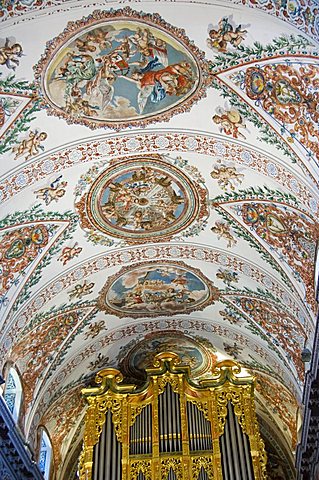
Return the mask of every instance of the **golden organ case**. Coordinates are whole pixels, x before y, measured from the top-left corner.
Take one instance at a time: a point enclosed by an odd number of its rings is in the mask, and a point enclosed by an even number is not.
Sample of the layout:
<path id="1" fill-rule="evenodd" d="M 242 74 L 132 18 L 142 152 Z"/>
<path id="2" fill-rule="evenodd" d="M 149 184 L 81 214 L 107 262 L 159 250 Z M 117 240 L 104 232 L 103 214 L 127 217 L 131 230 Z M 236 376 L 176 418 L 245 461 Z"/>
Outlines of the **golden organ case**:
<path id="1" fill-rule="evenodd" d="M 97 374 L 95 380 L 99 387 L 85 388 L 82 392 L 88 404 L 86 413 L 83 446 L 79 464 L 79 480 L 240 480 L 266 479 L 266 453 L 259 432 L 254 403 L 254 377 L 242 376 L 240 365 L 229 360 L 218 363 L 213 370 L 211 378 L 203 380 L 196 384 L 191 380 L 189 367 L 181 364 L 178 356 L 170 351 L 155 356 L 153 368 L 146 368 L 147 380 L 143 387 L 123 384 L 123 376 L 118 370 L 108 367 Z"/>

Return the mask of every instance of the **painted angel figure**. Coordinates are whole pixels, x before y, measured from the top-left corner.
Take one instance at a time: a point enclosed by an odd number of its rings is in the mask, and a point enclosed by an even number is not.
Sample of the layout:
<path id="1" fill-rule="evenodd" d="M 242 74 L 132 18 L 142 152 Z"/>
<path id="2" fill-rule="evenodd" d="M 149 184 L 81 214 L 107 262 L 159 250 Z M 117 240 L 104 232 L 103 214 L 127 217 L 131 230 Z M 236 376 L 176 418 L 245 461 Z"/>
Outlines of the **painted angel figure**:
<path id="1" fill-rule="evenodd" d="M 53 200 L 57 202 L 62 196 L 64 196 L 66 191 L 65 188 L 67 185 L 67 181 L 62 181 L 61 183 L 62 176 L 63 175 L 61 175 L 52 182 L 49 186 L 39 189 L 34 192 L 36 194 L 36 198 L 40 199 L 44 201 L 46 205 L 49 205 Z"/>
<path id="2" fill-rule="evenodd" d="M 40 144 L 47 138 L 47 133 L 43 132 L 39 132 L 36 130 L 29 132 L 29 137 L 21 141 L 17 146 L 13 147 L 12 151 L 16 154 L 14 159 L 16 160 L 21 156 L 25 156 L 25 161 L 32 157 L 38 154 L 40 150 L 44 150 L 44 146 Z"/>
<path id="3" fill-rule="evenodd" d="M 73 289 L 68 292 L 69 294 L 69 299 L 71 300 L 74 298 L 81 299 L 84 295 L 88 295 L 92 293 L 92 290 L 94 286 L 94 282 L 89 283 L 85 280 L 83 284 L 84 285 L 79 284 L 75 285 Z"/>
<path id="4" fill-rule="evenodd" d="M 116 80 L 116 76 L 113 70 L 111 61 L 107 55 L 97 60 L 97 63 L 101 65 L 95 77 L 88 81 L 86 88 L 86 92 L 89 97 L 92 104 L 98 104 L 102 110 L 108 105 L 112 102 L 114 94 L 114 84 Z"/>
<path id="5" fill-rule="evenodd" d="M 22 46 L 20 44 L 16 43 L 10 46 L 10 40 L 6 37 L 5 45 L 1 47 L 0 48 L 0 65 L 5 65 L 8 69 L 15 70 L 16 68 L 19 64 L 19 59 L 23 54 Z"/>
<path id="6" fill-rule="evenodd" d="M 143 113 L 149 98 L 152 103 L 158 103 L 168 95 L 173 95 L 180 96 L 188 92 L 193 87 L 193 76 L 191 67 L 189 63 L 184 61 L 179 63 L 170 65 L 160 70 L 136 71 L 132 73 L 131 77 L 124 77 L 129 81 L 134 82 L 139 90 L 137 99 L 139 108 L 139 113 Z"/>
<path id="7" fill-rule="evenodd" d="M 234 28 L 229 21 L 228 17 L 223 17 L 218 23 L 218 29 L 214 29 L 209 30 L 209 38 L 207 42 L 210 48 L 214 48 L 221 52 L 226 52 L 228 44 L 229 43 L 236 48 L 245 38 L 247 30 L 242 30 L 241 24 Z"/>
<path id="8" fill-rule="evenodd" d="M 237 109 L 233 108 L 229 110 L 225 110 L 221 107 L 217 109 L 217 113 L 211 118 L 215 123 L 220 126 L 220 130 L 224 133 L 231 136 L 236 139 L 240 137 L 246 140 L 246 137 L 240 132 L 239 128 L 246 128 L 246 125 L 242 116 Z"/>
<path id="9" fill-rule="evenodd" d="M 228 187 L 230 190 L 234 190 L 236 186 L 241 184 L 244 178 L 244 175 L 238 172 L 235 166 L 231 166 L 221 165 L 219 166 L 215 165 L 214 170 L 210 174 L 213 179 L 217 179 L 217 182 L 223 190 L 227 190 Z"/>
<path id="10" fill-rule="evenodd" d="M 219 221 L 216 221 L 215 225 L 211 228 L 211 231 L 217 235 L 218 240 L 222 238 L 223 238 L 228 241 L 227 242 L 227 247 L 230 248 L 235 245 L 237 241 L 231 233 L 230 228 L 230 227 L 227 223 Z"/>
<path id="11" fill-rule="evenodd" d="M 82 247 L 78 247 L 78 242 L 76 242 L 73 247 L 64 247 L 60 256 L 58 259 L 58 260 L 62 262 L 63 266 L 67 264 L 66 263 L 76 257 L 81 253 L 82 249 Z"/>
<path id="12" fill-rule="evenodd" d="M 145 29 L 138 28 L 135 34 L 129 37 L 129 42 L 134 45 L 136 50 L 140 53 L 141 57 L 140 66 L 146 66 L 149 60 L 154 58 L 156 56 L 160 62 L 164 67 L 168 67 L 168 54 L 166 44 L 164 40 L 155 37 L 147 28 Z"/>
<path id="13" fill-rule="evenodd" d="M 79 88 L 79 84 L 93 79 L 97 72 L 96 66 L 93 57 L 90 55 L 81 53 L 77 54 L 71 53 L 67 55 L 67 60 L 64 66 L 60 68 L 60 72 L 56 79 L 61 80 L 66 82 L 65 93 L 65 98 L 67 103 L 74 96 L 81 96 L 81 92 Z"/>

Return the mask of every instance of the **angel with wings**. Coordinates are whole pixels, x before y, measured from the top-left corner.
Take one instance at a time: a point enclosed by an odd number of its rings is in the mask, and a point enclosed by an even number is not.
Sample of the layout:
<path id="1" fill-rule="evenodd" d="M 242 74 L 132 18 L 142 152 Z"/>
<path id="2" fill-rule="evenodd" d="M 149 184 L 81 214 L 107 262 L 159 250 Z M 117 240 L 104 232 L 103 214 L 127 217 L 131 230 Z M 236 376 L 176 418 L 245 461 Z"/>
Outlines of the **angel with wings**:
<path id="1" fill-rule="evenodd" d="M 149 98 L 152 103 L 157 103 L 164 99 L 168 95 L 181 96 L 188 92 L 193 86 L 193 74 L 191 66 L 188 62 L 181 62 L 179 63 L 170 65 L 159 70 L 142 70 L 133 72 L 131 77 L 124 77 L 129 81 L 134 82 L 139 90 L 137 99 L 139 109 L 139 113 L 143 113 Z"/>
<path id="2" fill-rule="evenodd" d="M 43 200 L 44 200 L 45 204 L 48 206 L 53 200 L 57 202 L 62 196 L 64 196 L 66 191 L 65 188 L 67 186 L 67 182 L 65 181 L 61 181 L 62 177 L 63 176 L 60 176 L 54 180 L 50 185 L 39 189 L 34 192 L 36 194 L 36 198 Z"/>

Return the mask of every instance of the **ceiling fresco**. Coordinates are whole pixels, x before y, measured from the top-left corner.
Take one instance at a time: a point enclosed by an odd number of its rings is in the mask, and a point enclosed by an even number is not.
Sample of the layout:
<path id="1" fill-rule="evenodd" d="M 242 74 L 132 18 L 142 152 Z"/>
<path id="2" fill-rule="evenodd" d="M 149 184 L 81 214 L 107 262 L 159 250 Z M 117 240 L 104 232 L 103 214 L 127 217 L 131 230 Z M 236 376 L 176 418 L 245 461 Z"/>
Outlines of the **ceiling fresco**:
<path id="1" fill-rule="evenodd" d="M 39 448 L 39 427 L 44 426 L 51 437 L 54 454 L 54 480 L 76 480 L 74 464 L 83 430 L 84 405 L 81 400 L 81 388 L 90 384 L 98 370 L 107 366 L 121 368 L 127 378 L 143 381 L 143 371 L 155 354 L 164 349 L 178 352 L 191 366 L 194 381 L 209 374 L 214 364 L 223 359 L 235 359 L 256 376 L 256 404 L 262 432 L 269 449 L 270 478 L 293 479 L 293 459 L 301 421 L 303 384 L 308 365 L 300 357 L 305 346 L 311 350 L 317 309 L 314 275 L 319 228 L 318 65 L 319 6 L 315 0 L 301 0 L 155 1 L 13 0 L 2 2 L 0 13 L 1 30 L 0 43 L 0 207 L 0 369 L 5 379 L 10 366 L 16 367 L 22 381 L 24 397 L 21 427 L 31 448 Z"/>
<path id="2" fill-rule="evenodd" d="M 219 290 L 203 276 L 199 270 L 191 269 L 181 262 L 166 261 L 163 265 L 158 261 L 138 263 L 135 267 L 125 267 L 116 275 L 110 277 L 100 293 L 97 303 L 98 308 L 102 311 L 114 314 L 119 317 L 141 318 L 151 316 L 169 316 L 179 313 L 189 313 L 193 311 L 204 309 L 207 305 L 214 303 L 220 296 Z"/>
<path id="3" fill-rule="evenodd" d="M 114 238 L 120 239 L 126 243 L 141 243 L 167 240 L 179 233 L 183 236 L 190 236 L 203 227 L 209 214 L 208 203 L 208 196 L 204 181 L 198 169 L 188 166 L 188 162 L 180 157 L 172 159 L 157 155 L 147 156 L 141 157 L 124 157 L 110 161 L 111 166 L 101 173 L 102 164 L 95 165 L 80 178 L 75 196 L 80 198 L 76 203 L 81 225 L 88 233 L 88 237 L 94 242 L 99 242 L 108 246 L 115 244 Z M 86 184 L 91 188 L 84 194 Z M 195 221 L 198 226 L 196 230 Z"/>

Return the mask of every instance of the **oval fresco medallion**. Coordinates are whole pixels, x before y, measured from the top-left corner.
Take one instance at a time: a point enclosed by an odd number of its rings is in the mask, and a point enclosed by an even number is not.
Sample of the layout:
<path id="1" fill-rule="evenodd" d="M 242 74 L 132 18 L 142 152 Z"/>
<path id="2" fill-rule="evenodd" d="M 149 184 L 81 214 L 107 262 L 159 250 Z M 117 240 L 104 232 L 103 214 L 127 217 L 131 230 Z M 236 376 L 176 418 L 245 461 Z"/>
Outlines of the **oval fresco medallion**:
<path id="1" fill-rule="evenodd" d="M 162 331 L 150 333 L 143 340 L 132 346 L 128 352 L 124 349 L 121 356 L 119 367 L 122 373 L 127 377 L 134 379 L 145 378 L 145 369 L 153 366 L 154 357 L 158 354 L 164 352 L 175 352 L 180 358 L 181 364 L 190 366 L 192 377 L 195 378 L 203 375 L 211 370 L 217 361 L 216 348 L 206 339 L 197 337 L 193 338 L 187 336 L 181 332 L 177 331 Z"/>
<path id="2" fill-rule="evenodd" d="M 64 118 L 71 123 L 81 123 L 93 128 L 105 126 L 117 129 L 133 125 L 143 125 L 156 121 L 168 120 L 173 114 L 185 111 L 204 94 L 208 77 L 208 65 L 204 58 L 204 54 L 193 45 L 182 30 L 168 24 L 157 14 L 142 14 L 127 8 L 121 10 L 95 11 L 92 15 L 75 22 L 70 22 L 61 34 L 49 42 L 44 55 L 35 68 L 35 75 L 45 105 L 50 113 Z"/>
<path id="3" fill-rule="evenodd" d="M 179 314 L 203 309 L 219 299 L 219 290 L 197 269 L 192 268 L 181 262 L 174 262 L 166 261 L 162 263 L 154 261 L 141 263 L 133 267 L 124 267 L 116 274 L 110 277 L 100 293 L 98 300 L 98 307 L 102 310 L 115 315 L 120 318 L 125 317 L 137 318 Z"/>
<path id="4" fill-rule="evenodd" d="M 152 156 L 140 156 L 118 159 L 108 168 L 98 175 L 88 192 L 75 204 L 80 217 L 81 226 L 89 232 L 96 231 L 104 235 L 121 239 L 129 243 L 151 242 L 168 240 L 173 236 L 189 227 L 196 220 L 204 219 L 208 216 L 207 197 L 207 190 L 192 178 L 188 177 L 184 172 L 158 155 Z"/>

